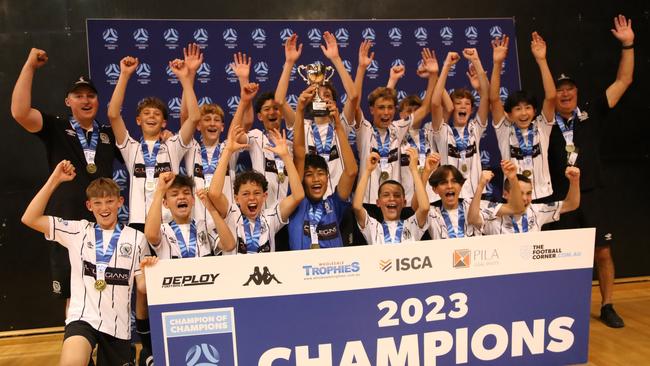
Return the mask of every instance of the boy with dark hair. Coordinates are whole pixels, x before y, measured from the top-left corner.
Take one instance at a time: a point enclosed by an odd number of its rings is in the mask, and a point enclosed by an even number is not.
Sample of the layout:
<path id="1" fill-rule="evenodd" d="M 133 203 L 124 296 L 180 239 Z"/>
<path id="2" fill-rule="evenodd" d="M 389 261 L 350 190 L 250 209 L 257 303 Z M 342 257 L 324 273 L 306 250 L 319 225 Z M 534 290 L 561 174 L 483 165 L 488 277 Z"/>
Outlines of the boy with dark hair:
<path id="1" fill-rule="evenodd" d="M 85 220 L 74 221 L 45 215 L 44 211 L 48 201 L 59 186 L 73 180 L 77 174 L 70 161 L 64 160 L 57 165 L 47 181 L 28 206 L 22 218 L 24 224 L 45 234 L 46 238 L 57 242 L 69 249 L 69 258 L 72 269 L 71 292 L 71 302 L 67 313 L 64 340 L 59 364 L 85 366 L 90 362 L 94 347 L 98 345 L 97 360 L 99 365 L 116 365 L 129 364 L 131 357 L 130 336 L 130 309 L 132 288 L 134 278 L 140 282 L 141 257 L 146 244 L 141 233 L 129 227 L 122 227 L 118 222 L 117 213 L 124 200 L 119 194 L 120 190 L 116 183 L 107 178 L 99 178 L 93 181 L 86 190 L 88 199 L 85 206 L 94 214 L 96 223 Z"/>
<path id="2" fill-rule="evenodd" d="M 322 156 L 318 154 L 306 154 L 305 147 L 305 129 L 299 128 L 295 130 L 294 140 L 295 144 L 294 161 L 302 181 L 305 197 L 291 216 L 289 222 L 289 244 L 291 250 L 342 247 L 344 243 L 341 232 L 341 223 L 346 212 L 350 207 L 349 198 L 353 188 L 358 169 L 352 149 L 347 140 L 347 132 L 340 117 L 334 100 L 327 100 L 327 107 L 330 114 L 329 118 L 333 120 L 345 169 L 340 176 L 340 180 L 334 181 L 335 190 L 330 196 L 326 195 L 330 175 L 328 161 Z M 299 97 L 296 112 L 296 122 L 299 127 L 303 124 L 305 109 L 313 99 L 317 91 L 316 86 L 309 86 Z"/>
<path id="3" fill-rule="evenodd" d="M 509 95 L 503 106 L 499 96 L 501 72 L 503 63 L 507 55 L 508 47 L 508 37 L 493 39 L 493 66 L 490 90 L 490 102 L 494 126 L 500 151 L 503 159 L 511 160 L 517 167 L 519 173 L 527 177 L 532 177 L 533 187 L 533 199 L 539 199 L 551 195 L 553 191 L 551 183 L 548 162 L 548 152 L 550 132 L 555 121 L 555 106 L 556 92 L 554 82 L 546 58 L 547 47 L 545 41 L 537 32 L 532 32 L 531 50 L 540 70 L 545 93 L 542 109 L 539 115 L 535 98 L 525 91 L 519 91 L 513 94 Z"/>

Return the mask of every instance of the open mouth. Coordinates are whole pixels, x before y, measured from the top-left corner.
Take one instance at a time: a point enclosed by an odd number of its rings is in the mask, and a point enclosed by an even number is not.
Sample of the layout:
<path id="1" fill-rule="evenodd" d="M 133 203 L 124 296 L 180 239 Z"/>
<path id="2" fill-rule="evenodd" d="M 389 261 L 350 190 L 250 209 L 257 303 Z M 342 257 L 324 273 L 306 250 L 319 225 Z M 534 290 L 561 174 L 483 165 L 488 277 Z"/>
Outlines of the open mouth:
<path id="1" fill-rule="evenodd" d="M 212 128 L 207 128 L 207 130 L 206 131 L 210 133 L 217 133 L 218 131 L 218 130 L 215 126 L 214 128 L 210 127 Z"/>
<path id="2" fill-rule="evenodd" d="M 323 185 L 319 183 L 318 183 L 311 185 L 310 188 L 314 193 L 320 193 L 322 191 Z"/>
<path id="3" fill-rule="evenodd" d="M 188 208 L 189 206 L 187 202 L 179 202 L 177 205 L 178 208 L 180 209 L 184 208 Z"/>
<path id="4" fill-rule="evenodd" d="M 83 111 L 91 111 L 93 109 L 92 106 L 85 106 L 81 108 Z"/>
<path id="5" fill-rule="evenodd" d="M 110 217 L 111 213 L 110 215 L 110 212 L 106 212 L 104 213 L 100 213 L 99 216 L 103 218 L 106 218 Z"/>
<path id="6" fill-rule="evenodd" d="M 451 199 L 456 197 L 456 193 L 453 191 L 449 191 L 445 193 L 445 197 Z"/>
<path id="7" fill-rule="evenodd" d="M 250 203 L 247 205 L 248 211 L 252 213 L 252 212 L 256 212 L 256 211 L 258 207 L 257 203 Z"/>
<path id="8" fill-rule="evenodd" d="M 467 112 L 465 111 L 459 111 L 458 114 L 459 117 L 462 118 L 466 118 L 467 116 Z"/>

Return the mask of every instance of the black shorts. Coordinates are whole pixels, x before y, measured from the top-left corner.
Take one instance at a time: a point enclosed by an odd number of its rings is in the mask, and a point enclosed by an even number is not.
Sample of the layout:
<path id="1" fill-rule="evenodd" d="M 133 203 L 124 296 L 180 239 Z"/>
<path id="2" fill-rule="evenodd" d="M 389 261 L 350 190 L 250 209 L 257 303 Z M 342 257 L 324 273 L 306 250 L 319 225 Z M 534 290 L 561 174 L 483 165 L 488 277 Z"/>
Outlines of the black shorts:
<path id="1" fill-rule="evenodd" d="M 90 344 L 93 350 L 97 345 L 97 366 L 108 365 L 133 365 L 131 358 L 131 348 L 130 341 L 117 338 L 96 330 L 89 323 L 82 321 L 73 321 L 65 326 L 64 340 L 72 336 L 83 336 Z"/>
<path id="2" fill-rule="evenodd" d="M 71 278 L 70 275 L 71 270 L 67 248 L 58 243 L 53 243 L 50 246 L 50 261 L 52 280 L 52 292 L 56 297 L 64 299 L 70 298 L 70 282 Z"/>
<path id="3" fill-rule="evenodd" d="M 576 210 L 562 214 L 559 221 L 548 225 L 550 230 L 555 230 L 562 229 L 585 228 L 596 227 L 596 237 L 595 246 L 611 245 L 613 237 L 613 228 L 612 221 L 609 215 L 612 206 L 609 202 L 608 198 L 604 189 L 597 188 L 595 189 L 581 192 L 580 207 Z"/>

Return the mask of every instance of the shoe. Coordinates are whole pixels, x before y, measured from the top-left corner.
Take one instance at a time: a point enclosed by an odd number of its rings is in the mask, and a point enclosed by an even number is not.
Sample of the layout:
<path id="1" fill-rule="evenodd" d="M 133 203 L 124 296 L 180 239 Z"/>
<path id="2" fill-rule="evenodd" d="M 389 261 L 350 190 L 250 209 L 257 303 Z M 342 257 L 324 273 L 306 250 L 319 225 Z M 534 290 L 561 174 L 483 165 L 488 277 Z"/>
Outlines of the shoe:
<path id="1" fill-rule="evenodd" d="M 600 318 L 603 323 L 609 327 L 614 328 L 620 328 L 624 327 L 624 322 L 622 318 L 618 315 L 614 309 L 612 304 L 607 304 L 601 307 L 601 311 Z"/>

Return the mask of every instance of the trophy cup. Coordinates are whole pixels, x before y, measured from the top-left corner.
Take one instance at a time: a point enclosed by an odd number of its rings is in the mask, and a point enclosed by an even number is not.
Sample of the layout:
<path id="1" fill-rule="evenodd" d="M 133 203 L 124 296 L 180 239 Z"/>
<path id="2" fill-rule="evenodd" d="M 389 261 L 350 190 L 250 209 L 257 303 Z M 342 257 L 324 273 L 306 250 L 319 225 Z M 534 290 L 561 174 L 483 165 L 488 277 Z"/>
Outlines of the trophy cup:
<path id="1" fill-rule="evenodd" d="M 335 70 L 330 66 L 326 66 L 321 63 L 313 63 L 315 64 L 303 65 L 299 65 L 297 69 L 298 73 L 309 86 L 315 84 L 319 87 L 322 86 L 329 81 L 334 74 Z M 330 114 L 325 103 L 317 91 L 312 104 L 312 116 L 326 116 Z"/>

